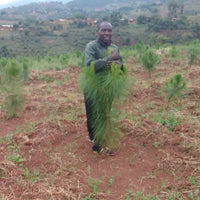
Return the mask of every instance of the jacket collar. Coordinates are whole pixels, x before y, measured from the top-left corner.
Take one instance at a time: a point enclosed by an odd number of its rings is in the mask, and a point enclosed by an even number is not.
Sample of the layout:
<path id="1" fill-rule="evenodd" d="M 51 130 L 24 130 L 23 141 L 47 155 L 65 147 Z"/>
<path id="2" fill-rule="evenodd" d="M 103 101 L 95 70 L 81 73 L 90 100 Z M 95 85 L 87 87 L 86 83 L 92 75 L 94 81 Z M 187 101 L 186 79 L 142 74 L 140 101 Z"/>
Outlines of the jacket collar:
<path id="1" fill-rule="evenodd" d="M 99 44 L 103 47 L 106 47 L 111 46 L 107 44 L 99 38 L 97 39 L 99 40 L 97 40 Z"/>

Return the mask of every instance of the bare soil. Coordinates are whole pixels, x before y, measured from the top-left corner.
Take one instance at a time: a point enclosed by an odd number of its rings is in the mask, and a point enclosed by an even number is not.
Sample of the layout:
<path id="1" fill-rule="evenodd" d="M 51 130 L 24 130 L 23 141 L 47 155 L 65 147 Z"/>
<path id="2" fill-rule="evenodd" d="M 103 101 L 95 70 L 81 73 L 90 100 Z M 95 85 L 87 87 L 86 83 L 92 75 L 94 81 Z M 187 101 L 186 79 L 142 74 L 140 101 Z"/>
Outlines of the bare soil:
<path id="1" fill-rule="evenodd" d="M 60 71 L 50 70 L 41 72 L 32 69 L 30 79 L 26 85 L 26 101 L 25 110 L 17 117 L 10 119 L 6 119 L 6 113 L 1 109 L 0 114 L 0 199 L 7 200 L 45 200 L 52 199 L 57 200 L 68 199 L 72 200 L 85 199 L 115 200 L 128 199 L 141 199 L 153 194 L 161 199 L 169 199 L 170 195 L 177 199 L 190 199 L 189 194 L 196 191 L 200 186 L 200 108 L 200 85 L 200 66 L 188 66 L 185 60 L 172 61 L 166 56 L 153 73 L 151 78 L 148 78 L 148 73 L 132 58 L 127 58 L 127 65 L 129 69 L 129 75 L 134 78 L 129 97 L 121 104 L 121 111 L 124 117 L 121 121 L 122 138 L 120 140 L 120 147 L 112 157 L 103 153 L 98 155 L 92 151 L 92 144 L 89 140 L 86 125 L 85 109 L 83 96 L 79 89 L 78 80 L 80 73 L 80 67 L 68 67 Z M 187 91 L 181 101 L 171 103 L 168 113 L 172 113 L 180 121 L 171 130 L 166 124 L 162 124 L 158 121 L 166 111 L 166 105 L 164 89 L 164 82 L 177 73 L 182 74 L 188 81 Z M 40 78 L 47 75 L 54 81 L 48 82 Z"/>

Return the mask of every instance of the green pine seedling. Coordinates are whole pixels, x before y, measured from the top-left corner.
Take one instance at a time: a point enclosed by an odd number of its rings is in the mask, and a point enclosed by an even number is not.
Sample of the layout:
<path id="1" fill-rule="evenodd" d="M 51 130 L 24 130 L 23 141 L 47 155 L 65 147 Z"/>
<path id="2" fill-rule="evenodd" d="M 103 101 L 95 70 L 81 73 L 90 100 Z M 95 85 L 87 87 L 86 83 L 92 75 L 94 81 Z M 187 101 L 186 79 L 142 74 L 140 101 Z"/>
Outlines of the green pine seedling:
<path id="1" fill-rule="evenodd" d="M 149 78 L 151 78 L 151 74 L 152 72 L 155 68 L 155 66 L 158 62 L 158 56 L 154 53 L 152 49 L 147 49 L 143 54 L 141 58 L 142 65 L 144 69 L 148 71 L 149 74 Z"/>
<path id="2" fill-rule="evenodd" d="M 0 59 L 0 70 L 1 72 L 3 68 L 7 65 L 8 61 L 7 59 L 3 57 L 3 58 Z"/>
<path id="3" fill-rule="evenodd" d="M 111 68 L 99 73 L 95 73 L 94 66 L 92 62 L 90 67 L 85 67 L 83 70 L 80 81 L 80 86 L 86 97 L 90 99 L 93 103 L 92 108 L 93 106 L 93 127 L 95 130 L 95 139 L 102 147 L 106 146 L 112 148 L 117 147 L 119 135 L 119 123 L 117 123 L 117 118 L 119 115 L 119 111 L 118 106 L 123 97 L 127 96 L 128 88 L 128 82 L 127 69 L 125 65 L 123 72 L 120 66 L 112 62 Z"/>
<path id="4" fill-rule="evenodd" d="M 165 88 L 167 103 L 167 111 L 169 107 L 169 103 L 173 100 L 176 99 L 180 99 L 183 91 L 186 89 L 186 85 L 187 83 L 185 79 L 183 78 L 181 74 L 177 74 L 170 79 L 170 80 L 165 82 Z"/>
<path id="5" fill-rule="evenodd" d="M 195 64 L 196 64 L 199 53 L 199 49 L 193 46 L 189 48 L 188 53 L 189 61 L 188 62 L 189 66 L 191 66 Z"/>
<path id="6" fill-rule="evenodd" d="M 13 59 L 4 67 L 2 74 L 0 88 L 4 95 L 3 109 L 4 109 L 8 116 L 6 117 L 11 118 L 16 116 L 23 110 L 24 102 L 23 89 L 22 85 L 23 81 L 21 79 L 22 75 L 22 71 L 21 67 L 17 61 Z"/>
<path id="7" fill-rule="evenodd" d="M 29 78 L 29 64 L 27 60 L 24 60 L 22 64 L 22 75 L 25 83 Z"/>
<path id="8" fill-rule="evenodd" d="M 174 58 L 178 55 L 178 51 L 176 47 L 174 45 L 169 51 L 170 57 Z"/>

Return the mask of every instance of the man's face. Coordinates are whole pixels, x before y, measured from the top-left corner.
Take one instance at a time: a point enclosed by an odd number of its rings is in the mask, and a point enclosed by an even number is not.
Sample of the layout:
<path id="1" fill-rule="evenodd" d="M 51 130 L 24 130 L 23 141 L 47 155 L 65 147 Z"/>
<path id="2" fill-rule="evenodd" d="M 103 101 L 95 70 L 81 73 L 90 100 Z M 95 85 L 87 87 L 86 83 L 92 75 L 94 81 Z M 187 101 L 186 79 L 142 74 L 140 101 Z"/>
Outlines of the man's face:
<path id="1" fill-rule="evenodd" d="M 109 45 L 111 44 L 112 32 L 112 27 L 110 23 L 102 23 L 100 26 L 98 31 L 97 32 L 98 35 L 100 39 L 104 42 Z"/>

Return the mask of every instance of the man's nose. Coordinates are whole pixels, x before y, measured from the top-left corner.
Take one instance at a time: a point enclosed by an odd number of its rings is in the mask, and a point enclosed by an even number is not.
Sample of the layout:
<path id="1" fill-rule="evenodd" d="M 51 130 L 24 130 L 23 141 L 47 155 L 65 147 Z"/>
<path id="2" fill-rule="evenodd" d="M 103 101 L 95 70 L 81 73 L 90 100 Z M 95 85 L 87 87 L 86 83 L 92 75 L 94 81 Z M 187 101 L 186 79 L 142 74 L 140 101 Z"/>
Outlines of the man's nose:
<path id="1" fill-rule="evenodd" d="M 106 31 L 105 34 L 111 34 L 111 32 L 110 31 Z"/>

